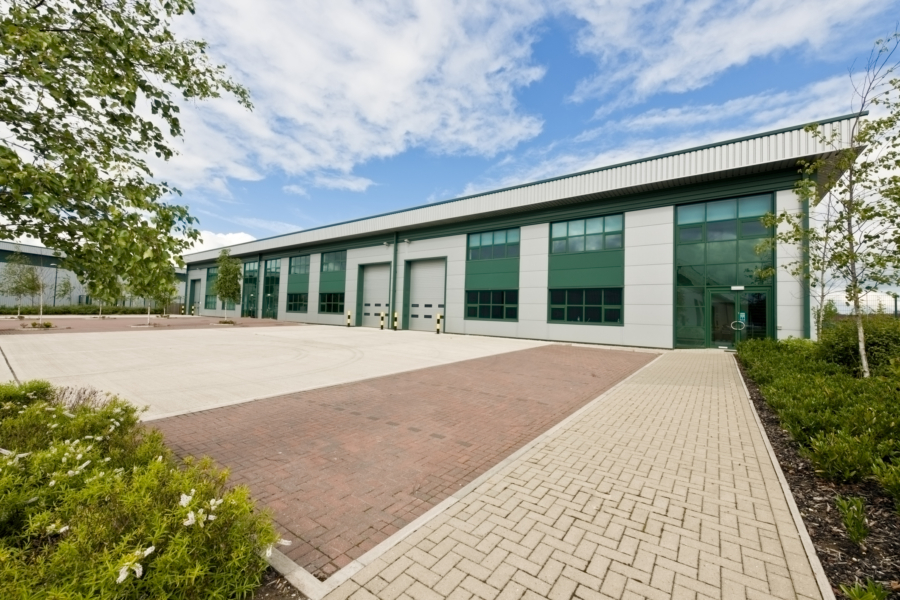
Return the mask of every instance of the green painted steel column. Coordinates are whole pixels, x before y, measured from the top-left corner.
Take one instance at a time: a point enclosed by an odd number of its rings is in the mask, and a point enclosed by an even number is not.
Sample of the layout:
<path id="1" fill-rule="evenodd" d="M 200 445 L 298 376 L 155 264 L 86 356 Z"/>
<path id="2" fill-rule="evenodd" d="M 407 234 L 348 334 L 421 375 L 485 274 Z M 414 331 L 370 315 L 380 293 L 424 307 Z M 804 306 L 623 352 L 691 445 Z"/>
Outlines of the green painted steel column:
<path id="1" fill-rule="evenodd" d="M 396 305 L 396 286 L 397 264 L 397 253 L 398 233 L 394 232 L 393 251 L 392 270 L 391 281 L 389 315 L 390 319 L 389 322 L 393 324 L 393 313 L 398 312 Z"/>

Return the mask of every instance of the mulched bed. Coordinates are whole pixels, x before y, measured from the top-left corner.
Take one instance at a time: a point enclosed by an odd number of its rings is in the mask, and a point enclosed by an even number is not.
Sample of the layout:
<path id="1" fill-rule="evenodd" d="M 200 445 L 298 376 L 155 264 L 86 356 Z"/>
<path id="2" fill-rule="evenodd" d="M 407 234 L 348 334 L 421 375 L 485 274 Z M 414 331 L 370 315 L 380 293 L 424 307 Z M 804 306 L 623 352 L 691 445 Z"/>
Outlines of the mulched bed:
<path id="1" fill-rule="evenodd" d="M 273 569 L 269 567 L 265 574 L 262 582 L 260 586 L 254 593 L 251 600 L 306 600 L 306 596 L 299 591 Z"/>
<path id="2" fill-rule="evenodd" d="M 839 584 L 849 585 L 858 580 L 864 582 L 869 578 L 882 583 L 894 591 L 889 597 L 893 600 L 900 600 L 900 519 L 892 499 L 884 494 L 876 483 L 868 481 L 856 484 L 841 484 L 830 482 L 815 475 L 813 465 L 799 453 L 799 446 L 781 426 L 779 418 L 766 402 L 755 382 L 747 376 L 743 366 L 736 357 L 751 397 L 784 473 L 827 576 L 838 598 L 846 597 L 840 592 Z M 837 495 L 861 497 L 865 499 L 870 534 L 862 548 L 850 542 L 834 500 Z"/>

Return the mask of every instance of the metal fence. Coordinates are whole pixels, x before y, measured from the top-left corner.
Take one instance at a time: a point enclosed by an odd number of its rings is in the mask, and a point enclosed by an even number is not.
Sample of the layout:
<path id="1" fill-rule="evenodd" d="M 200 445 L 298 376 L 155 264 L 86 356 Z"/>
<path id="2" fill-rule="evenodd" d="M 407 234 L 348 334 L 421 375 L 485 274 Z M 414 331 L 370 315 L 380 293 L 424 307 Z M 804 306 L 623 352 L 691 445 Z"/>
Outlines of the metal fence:
<path id="1" fill-rule="evenodd" d="M 898 301 L 896 297 L 891 294 L 882 292 L 871 292 L 862 296 L 860 304 L 862 314 L 886 314 L 900 317 L 900 311 L 898 311 Z M 839 314 L 846 315 L 854 314 L 854 307 L 847 302 L 845 295 L 842 293 L 833 293 L 826 296 L 826 301 L 832 301 Z"/>

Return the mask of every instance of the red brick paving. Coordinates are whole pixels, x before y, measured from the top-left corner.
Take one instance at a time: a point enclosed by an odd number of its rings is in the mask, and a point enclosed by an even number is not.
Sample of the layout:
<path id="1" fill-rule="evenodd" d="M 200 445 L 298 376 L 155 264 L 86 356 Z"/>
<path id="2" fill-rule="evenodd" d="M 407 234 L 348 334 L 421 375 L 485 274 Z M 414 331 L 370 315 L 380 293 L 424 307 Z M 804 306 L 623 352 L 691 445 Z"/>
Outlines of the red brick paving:
<path id="1" fill-rule="evenodd" d="M 323 579 L 361 555 L 583 405 L 654 358 L 655 354 L 554 345 L 536 348 L 180 416 L 153 422 L 179 455 L 210 456 L 231 470 L 233 484 L 248 484 L 259 504 L 273 508 L 280 531 L 294 543 L 283 549 L 291 559 Z"/>
<path id="2" fill-rule="evenodd" d="M 145 325 L 147 316 L 100 318 L 86 316 L 82 318 L 54 318 L 54 315 L 45 315 L 44 320 L 52 322 L 55 327 L 47 329 L 31 329 L 30 322 L 37 320 L 31 318 L 22 320 L 6 317 L 0 317 L 0 335 L 40 335 L 54 333 L 74 333 L 120 331 L 160 331 L 178 329 L 194 329 L 227 327 L 217 324 L 221 317 L 171 318 L 167 319 L 151 316 L 152 327 L 136 327 L 136 325 Z M 299 326 L 303 324 L 264 319 L 239 318 L 236 327 L 264 327 Z M 21 328 L 22 323 L 26 324 L 28 328 Z"/>

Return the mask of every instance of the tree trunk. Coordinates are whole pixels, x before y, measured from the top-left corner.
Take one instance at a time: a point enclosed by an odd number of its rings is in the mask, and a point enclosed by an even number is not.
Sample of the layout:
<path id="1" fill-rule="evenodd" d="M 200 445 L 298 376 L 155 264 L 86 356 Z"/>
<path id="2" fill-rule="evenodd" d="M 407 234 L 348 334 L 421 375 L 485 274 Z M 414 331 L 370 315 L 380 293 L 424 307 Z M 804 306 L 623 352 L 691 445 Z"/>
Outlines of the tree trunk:
<path id="1" fill-rule="evenodd" d="M 99 306 L 100 306 L 99 311 L 99 318 L 101 319 L 103 318 L 102 313 L 102 308 L 103 306 L 102 301 Z"/>
<path id="2" fill-rule="evenodd" d="M 150 312 L 151 310 L 150 305 L 148 302 L 147 311 L 147 326 L 150 326 Z"/>
<path id="3" fill-rule="evenodd" d="M 39 306 L 39 322 L 42 326 L 43 322 L 43 285 L 41 288 Z"/>
<path id="4" fill-rule="evenodd" d="M 863 323 L 858 300 L 855 303 L 858 339 L 858 345 L 861 362 L 862 372 L 864 378 L 869 378 L 870 374 L 865 345 L 865 337 Z"/>

